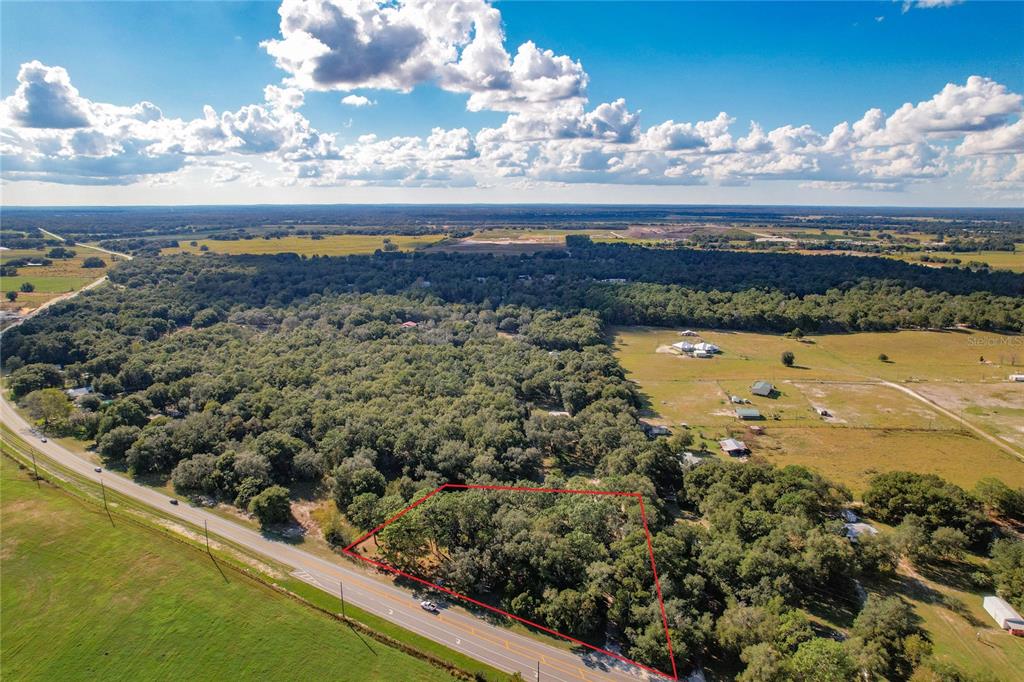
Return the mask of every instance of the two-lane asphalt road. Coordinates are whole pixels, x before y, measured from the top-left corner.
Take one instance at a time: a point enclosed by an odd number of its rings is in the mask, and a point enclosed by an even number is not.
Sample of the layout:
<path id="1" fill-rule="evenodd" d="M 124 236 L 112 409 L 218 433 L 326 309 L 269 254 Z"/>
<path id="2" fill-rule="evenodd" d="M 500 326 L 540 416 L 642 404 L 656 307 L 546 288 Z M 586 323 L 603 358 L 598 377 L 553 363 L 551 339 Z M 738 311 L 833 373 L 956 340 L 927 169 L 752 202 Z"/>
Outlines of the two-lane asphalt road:
<path id="1" fill-rule="evenodd" d="M 615 680 L 637 682 L 651 677 L 635 667 L 596 653 L 579 655 L 488 623 L 452 604 L 435 615 L 422 610 L 416 595 L 366 573 L 314 555 L 290 545 L 268 539 L 253 529 L 188 504 L 171 505 L 167 496 L 118 475 L 95 472 L 92 464 L 53 441 L 42 442 L 30 432 L 30 426 L 4 398 L 0 402 L 0 419 L 45 456 L 80 475 L 95 481 L 102 480 L 107 487 L 198 527 L 206 524 L 212 534 L 292 569 L 292 575 L 333 595 L 339 595 L 339 585 L 343 580 L 345 601 L 501 670 L 521 673 L 526 680 L 536 680 L 538 661 L 542 682 L 568 682 L 574 680 Z"/>

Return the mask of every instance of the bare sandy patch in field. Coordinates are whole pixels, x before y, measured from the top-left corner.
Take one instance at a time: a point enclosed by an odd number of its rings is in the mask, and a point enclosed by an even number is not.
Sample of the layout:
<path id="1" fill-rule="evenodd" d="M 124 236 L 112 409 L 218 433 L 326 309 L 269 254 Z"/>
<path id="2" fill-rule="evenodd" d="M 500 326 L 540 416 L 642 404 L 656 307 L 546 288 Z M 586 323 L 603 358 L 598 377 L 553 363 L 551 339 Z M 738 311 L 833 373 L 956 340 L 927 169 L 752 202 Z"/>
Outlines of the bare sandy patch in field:
<path id="1" fill-rule="evenodd" d="M 828 422 L 840 424 L 844 423 L 863 427 L 880 428 L 953 428 L 954 426 L 927 406 L 881 384 L 855 382 L 847 383 L 829 382 L 825 383 L 805 382 L 793 382 L 817 410 L 825 409 L 829 414 Z"/>
<path id="2" fill-rule="evenodd" d="M 928 382 L 915 385 L 914 390 L 946 409 L 962 414 L 965 420 L 1019 448 L 1024 448 L 1024 383 L 938 383 Z"/>

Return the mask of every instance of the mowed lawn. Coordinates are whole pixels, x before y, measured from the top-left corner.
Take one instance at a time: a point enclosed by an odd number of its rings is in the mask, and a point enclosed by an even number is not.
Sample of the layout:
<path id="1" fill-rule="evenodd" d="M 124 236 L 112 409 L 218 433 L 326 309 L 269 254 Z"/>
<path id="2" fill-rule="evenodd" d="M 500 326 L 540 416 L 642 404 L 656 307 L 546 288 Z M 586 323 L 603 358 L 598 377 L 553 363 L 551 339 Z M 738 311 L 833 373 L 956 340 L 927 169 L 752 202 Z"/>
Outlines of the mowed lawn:
<path id="1" fill-rule="evenodd" d="M 354 632 L 347 627 L 225 568 L 223 576 L 207 555 L 114 516 L 114 526 L 100 510 L 45 484 L 39 487 L 7 457 L 0 457 L 0 514 L 3 526 L 2 548 L 3 570 L 0 580 L 0 663 L 6 680 L 205 679 L 443 680 L 452 678 L 437 668 Z"/>
<path id="2" fill-rule="evenodd" d="M 194 246 L 187 240 L 179 240 L 179 247 L 163 249 L 162 254 L 185 253 L 200 253 L 203 246 L 207 247 L 209 252 L 237 255 L 242 254 L 264 255 L 284 253 L 294 253 L 302 255 L 338 256 L 368 254 L 385 248 L 385 238 L 404 252 L 427 246 L 442 239 L 444 235 L 421 235 L 417 236 L 397 235 L 354 235 L 326 235 L 319 239 L 314 239 L 304 236 L 292 236 L 277 238 L 261 238 L 230 240 L 213 240 L 209 239 L 197 240 Z"/>
<path id="3" fill-rule="evenodd" d="M 85 247 L 75 246 L 76 257 L 68 259 L 52 259 L 51 265 L 39 266 L 23 266 L 17 268 L 17 275 L 0 278 L 0 295 L 9 291 L 18 292 L 17 300 L 11 304 L 4 296 L 0 301 L 5 309 L 34 308 L 60 295 L 74 291 L 103 276 L 111 265 L 112 259 L 110 255 Z M 0 263 L 20 258 L 43 259 L 48 249 L 38 249 L 26 250 L 20 249 L 0 252 Z M 106 266 L 102 268 L 85 268 L 81 266 L 84 259 L 91 256 L 97 256 L 103 259 Z M 34 292 L 21 292 L 20 287 L 27 282 L 34 286 Z"/>
<path id="4" fill-rule="evenodd" d="M 686 423 L 699 441 L 714 449 L 718 439 L 731 436 L 744 440 L 754 453 L 780 465 L 803 464 L 849 486 L 856 494 L 864 490 L 872 474 L 893 470 L 934 472 L 968 489 L 983 477 L 994 476 L 1013 486 L 1024 486 L 1024 462 L 988 441 L 966 432 L 956 421 L 927 404 L 881 381 L 892 381 L 920 393 L 1014 446 L 1018 432 L 1009 422 L 1018 414 L 1013 405 L 1024 404 L 1024 385 L 1007 382 L 1007 375 L 1021 369 L 1008 363 L 1024 361 L 1023 337 L 977 332 L 898 332 L 816 336 L 802 342 L 779 335 L 701 330 L 700 338 L 720 346 L 724 352 L 712 359 L 695 359 L 667 351 L 671 344 L 683 339 L 675 329 L 623 328 L 614 331 L 615 351 L 629 378 L 636 382 L 648 401 L 648 418 L 677 429 Z M 757 436 L 735 416 L 732 394 L 747 400 L 766 417 L 757 423 L 765 432 Z M 749 385 L 757 380 L 771 381 L 778 390 L 773 397 L 752 396 Z M 779 358 L 787 349 L 796 355 L 796 367 L 784 368 Z M 882 352 L 890 358 L 886 363 L 878 359 Z M 823 419 L 819 411 L 824 408 L 830 416 Z"/>

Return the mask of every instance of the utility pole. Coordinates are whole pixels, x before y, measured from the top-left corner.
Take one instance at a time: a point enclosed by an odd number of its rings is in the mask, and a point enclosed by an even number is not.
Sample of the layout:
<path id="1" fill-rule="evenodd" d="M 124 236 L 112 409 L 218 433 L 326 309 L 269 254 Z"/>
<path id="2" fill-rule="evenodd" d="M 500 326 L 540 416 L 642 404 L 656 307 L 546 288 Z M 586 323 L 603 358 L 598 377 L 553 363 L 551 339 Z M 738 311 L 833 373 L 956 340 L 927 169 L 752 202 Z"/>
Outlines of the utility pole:
<path id="1" fill-rule="evenodd" d="M 40 478 L 38 473 L 38 469 L 36 461 L 35 453 L 33 452 L 31 453 L 33 465 L 35 478 L 37 485 L 37 489 L 40 485 L 39 482 Z"/>
<path id="2" fill-rule="evenodd" d="M 345 611 L 345 604 L 343 586 L 343 582 L 341 578 L 339 578 L 339 592 L 341 601 L 342 613 L 343 618 L 347 618 Z"/>
<path id="3" fill-rule="evenodd" d="M 206 539 L 206 544 L 208 553 L 211 553 L 209 541 L 208 525 L 206 520 L 204 518 L 204 528 Z"/>
<path id="4" fill-rule="evenodd" d="M 540 662 L 538 659 L 537 663 L 536 676 L 536 682 L 540 682 Z"/>
<path id="5" fill-rule="evenodd" d="M 101 486 L 101 490 L 103 501 L 105 511 L 109 514 L 109 510 L 107 506 L 107 500 L 105 494 L 105 486 L 101 476 L 100 480 Z"/>

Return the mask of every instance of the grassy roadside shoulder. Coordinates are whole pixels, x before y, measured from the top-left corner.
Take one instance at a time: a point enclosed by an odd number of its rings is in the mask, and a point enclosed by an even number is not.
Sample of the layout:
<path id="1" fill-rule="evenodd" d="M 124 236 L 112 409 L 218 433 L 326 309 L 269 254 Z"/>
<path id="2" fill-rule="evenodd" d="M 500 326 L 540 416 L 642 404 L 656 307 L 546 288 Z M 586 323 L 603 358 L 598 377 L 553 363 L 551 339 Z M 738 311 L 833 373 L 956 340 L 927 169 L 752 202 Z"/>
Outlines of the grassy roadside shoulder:
<path id="1" fill-rule="evenodd" d="M 509 679 L 506 674 L 354 607 L 348 606 L 348 627 L 342 626 L 336 599 L 288 576 L 288 571 L 217 540 L 210 555 L 199 542 L 200 532 L 116 493 L 106 491 L 110 517 L 103 513 L 100 488 L 34 453 L 43 479 L 38 488 L 31 478 L 33 448 L 3 426 L 4 591 L 3 612 L 5 638 L 18 635 L 24 641 L 4 643 L 4 652 L 37 651 L 21 664 L 5 653 L 4 672 L 24 671 L 19 677 L 59 679 L 92 676 L 103 670 L 137 669 L 138 677 L 160 677 L 173 670 L 162 666 L 209 658 L 210 668 L 193 671 L 200 677 L 223 678 L 235 670 L 309 677 L 338 676 L 337 660 L 346 661 L 345 679 Z M 83 631 L 103 630 L 106 619 L 113 640 L 102 660 L 80 661 L 83 646 L 74 638 Z M 19 548 L 27 549 L 45 536 L 48 540 L 23 563 L 47 562 L 47 566 L 32 565 L 24 584 L 16 584 Z M 45 589 L 46 610 L 31 607 L 40 597 L 25 603 L 8 600 Z M 126 605 L 129 614 L 114 614 L 115 608 L 85 608 L 78 600 Z M 140 611 L 149 614 L 132 632 L 117 633 Z M 52 615 L 52 605 L 79 604 L 63 617 Z M 19 533 L 19 521 L 30 518 L 33 533 Z M 66 649 L 52 645 L 61 635 L 72 636 Z M 238 645 L 238 638 L 258 649 L 258 657 Z M 160 652 L 147 652 L 141 648 L 158 640 Z M 94 538 L 101 547 L 81 546 L 82 538 Z M 314 643 L 318 656 L 312 657 L 304 650 Z M 187 656 L 174 655 L 176 640 Z M 63 587 L 57 591 L 49 584 L 58 578 Z M 118 660 L 129 668 L 106 667 Z M 140 660 L 152 658 L 148 673 Z M 191 604 L 203 605 L 198 614 L 191 611 Z M 127 586 L 148 579 L 155 584 Z M 139 628 L 156 628 L 140 637 Z M 124 659 L 125 644 L 134 654 Z M 44 574 L 49 581 L 32 580 Z M 61 655 L 40 656 L 58 650 Z"/>

